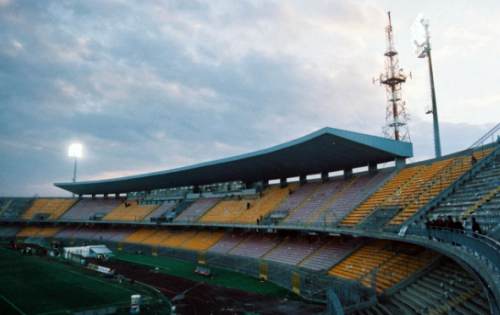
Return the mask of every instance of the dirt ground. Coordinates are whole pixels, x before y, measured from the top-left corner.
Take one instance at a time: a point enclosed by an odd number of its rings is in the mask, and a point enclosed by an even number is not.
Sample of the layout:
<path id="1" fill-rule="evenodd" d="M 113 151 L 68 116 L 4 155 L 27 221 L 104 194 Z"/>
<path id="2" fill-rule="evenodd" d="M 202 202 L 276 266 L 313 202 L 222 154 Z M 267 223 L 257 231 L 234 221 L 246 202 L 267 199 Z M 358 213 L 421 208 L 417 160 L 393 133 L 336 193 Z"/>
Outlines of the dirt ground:
<path id="1" fill-rule="evenodd" d="M 176 314 L 245 314 L 249 313 L 266 314 L 322 314 L 324 311 L 324 305 L 309 304 L 302 301 L 284 299 L 253 293 L 195 282 L 187 279 L 177 277 L 162 273 L 157 273 L 147 267 L 121 261 L 113 261 L 111 262 L 100 262 L 101 265 L 105 265 L 115 269 L 116 272 L 123 275 L 128 278 L 143 282 L 153 286 L 160 290 L 176 307 Z"/>

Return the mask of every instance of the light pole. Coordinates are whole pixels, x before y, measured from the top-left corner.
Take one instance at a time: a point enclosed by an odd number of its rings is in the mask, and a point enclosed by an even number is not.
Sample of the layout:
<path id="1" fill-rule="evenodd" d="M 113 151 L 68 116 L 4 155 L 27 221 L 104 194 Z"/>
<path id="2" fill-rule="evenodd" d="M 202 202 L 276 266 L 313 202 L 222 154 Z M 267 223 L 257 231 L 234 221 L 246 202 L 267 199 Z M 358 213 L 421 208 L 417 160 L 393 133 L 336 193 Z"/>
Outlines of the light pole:
<path id="1" fill-rule="evenodd" d="M 74 143 L 69 146 L 68 151 L 68 156 L 75 159 L 74 160 L 73 176 L 72 180 L 74 184 L 75 183 L 77 178 L 77 160 L 82 157 L 83 146 L 79 143 Z M 73 196 L 74 198 L 74 193 Z"/>
<path id="2" fill-rule="evenodd" d="M 427 57 L 429 73 L 431 92 L 432 109 L 426 112 L 426 114 L 432 113 L 433 117 L 434 143 L 435 147 L 435 157 L 441 157 L 441 146 L 439 124 L 437 105 L 435 90 L 433 70 L 432 62 L 429 27 L 429 21 L 420 14 L 413 25 L 414 43 L 416 47 L 417 58 L 423 58 Z"/>

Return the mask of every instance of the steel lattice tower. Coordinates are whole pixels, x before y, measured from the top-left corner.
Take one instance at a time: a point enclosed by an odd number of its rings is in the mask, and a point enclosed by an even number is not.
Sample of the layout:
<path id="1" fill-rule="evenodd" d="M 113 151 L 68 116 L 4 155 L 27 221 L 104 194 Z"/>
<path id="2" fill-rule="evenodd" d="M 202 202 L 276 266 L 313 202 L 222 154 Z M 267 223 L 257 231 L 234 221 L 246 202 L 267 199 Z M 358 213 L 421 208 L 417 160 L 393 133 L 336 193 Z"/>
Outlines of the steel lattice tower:
<path id="1" fill-rule="evenodd" d="M 384 54 L 386 58 L 385 63 L 385 72 L 380 75 L 378 81 L 385 86 L 387 98 L 386 115 L 386 123 L 383 129 L 385 135 L 396 140 L 410 140 L 409 130 L 407 125 L 408 117 L 405 103 L 402 99 L 402 84 L 406 82 L 407 76 L 399 66 L 398 53 L 395 49 L 394 44 L 393 31 L 390 12 L 388 12 L 388 24 L 385 30 L 386 32 L 387 48 Z"/>

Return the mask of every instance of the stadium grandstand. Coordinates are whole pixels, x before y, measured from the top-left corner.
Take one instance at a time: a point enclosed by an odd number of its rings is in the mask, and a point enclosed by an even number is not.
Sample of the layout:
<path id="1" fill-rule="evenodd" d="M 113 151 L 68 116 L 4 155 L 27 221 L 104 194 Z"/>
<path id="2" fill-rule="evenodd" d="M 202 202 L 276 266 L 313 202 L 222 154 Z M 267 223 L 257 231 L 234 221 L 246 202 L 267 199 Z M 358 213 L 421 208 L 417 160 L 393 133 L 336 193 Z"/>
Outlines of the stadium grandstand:
<path id="1" fill-rule="evenodd" d="M 325 128 L 289 142 L 251 153 L 165 171 L 105 180 L 54 183 L 58 187 L 74 194 L 76 198 L 0 198 L 0 238 L 11 240 L 41 239 L 72 244 L 105 244 L 116 252 L 181 259 L 208 268 L 223 268 L 276 284 L 308 301 L 322 304 L 332 314 L 500 314 L 500 138 L 495 138 L 500 129 L 498 125 L 470 148 L 438 158 L 407 164 L 413 154 L 411 143 L 332 128 Z"/>

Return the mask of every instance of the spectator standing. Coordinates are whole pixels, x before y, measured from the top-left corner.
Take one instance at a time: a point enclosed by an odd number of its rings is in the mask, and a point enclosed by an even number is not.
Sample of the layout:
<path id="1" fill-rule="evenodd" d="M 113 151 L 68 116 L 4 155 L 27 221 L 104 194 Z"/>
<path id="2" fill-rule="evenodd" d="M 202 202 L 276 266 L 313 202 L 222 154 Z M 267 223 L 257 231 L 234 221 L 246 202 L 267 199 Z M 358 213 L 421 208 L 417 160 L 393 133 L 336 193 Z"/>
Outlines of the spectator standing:
<path id="1" fill-rule="evenodd" d="M 472 217 L 472 229 L 473 233 L 482 234 L 481 228 L 478 222 L 477 222 L 475 217 Z"/>

